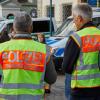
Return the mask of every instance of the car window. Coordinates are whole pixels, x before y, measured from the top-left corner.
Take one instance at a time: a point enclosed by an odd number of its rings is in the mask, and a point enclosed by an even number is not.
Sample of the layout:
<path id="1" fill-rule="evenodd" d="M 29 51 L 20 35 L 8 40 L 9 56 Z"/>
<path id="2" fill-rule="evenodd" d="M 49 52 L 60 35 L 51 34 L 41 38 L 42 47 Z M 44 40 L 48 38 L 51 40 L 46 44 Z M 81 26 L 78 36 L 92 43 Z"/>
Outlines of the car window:
<path id="1" fill-rule="evenodd" d="M 33 29 L 32 33 L 37 33 L 42 32 L 40 33 L 44 32 L 48 32 L 49 34 L 50 30 L 50 21 L 48 20 L 44 20 L 46 21 L 33 21 Z M 54 27 L 52 22 L 52 32 L 54 32 Z"/>

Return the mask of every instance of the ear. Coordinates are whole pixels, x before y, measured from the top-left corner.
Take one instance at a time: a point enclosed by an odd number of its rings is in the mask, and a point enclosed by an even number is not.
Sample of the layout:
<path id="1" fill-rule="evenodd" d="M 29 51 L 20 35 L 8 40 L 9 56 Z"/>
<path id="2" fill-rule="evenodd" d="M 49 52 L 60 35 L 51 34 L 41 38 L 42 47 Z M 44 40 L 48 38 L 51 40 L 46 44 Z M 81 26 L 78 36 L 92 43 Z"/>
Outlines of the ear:
<path id="1" fill-rule="evenodd" d="M 79 21 L 82 22 L 83 22 L 83 18 L 80 16 L 78 16 Z"/>

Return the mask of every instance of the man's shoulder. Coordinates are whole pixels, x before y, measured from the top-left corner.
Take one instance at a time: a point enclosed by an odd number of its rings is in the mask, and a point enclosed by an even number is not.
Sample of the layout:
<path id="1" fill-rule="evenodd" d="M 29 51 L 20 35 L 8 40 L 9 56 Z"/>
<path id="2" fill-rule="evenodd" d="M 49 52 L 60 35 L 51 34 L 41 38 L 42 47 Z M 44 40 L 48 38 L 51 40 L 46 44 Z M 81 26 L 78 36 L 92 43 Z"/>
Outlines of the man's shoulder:
<path id="1" fill-rule="evenodd" d="M 3 48 L 6 44 L 7 45 L 11 43 L 11 40 L 7 41 L 2 43 L 0 43 L 0 47 L 3 46 Z"/>
<path id="2" fill-rule="evenodd" d="M 9 41 L 5 41 L 7 42 L 0 43 L 0 51 L 1 53 L 4 49 L 5 51 L 7 47 L 8 48 L 11 44 L 11 40 Z"/>

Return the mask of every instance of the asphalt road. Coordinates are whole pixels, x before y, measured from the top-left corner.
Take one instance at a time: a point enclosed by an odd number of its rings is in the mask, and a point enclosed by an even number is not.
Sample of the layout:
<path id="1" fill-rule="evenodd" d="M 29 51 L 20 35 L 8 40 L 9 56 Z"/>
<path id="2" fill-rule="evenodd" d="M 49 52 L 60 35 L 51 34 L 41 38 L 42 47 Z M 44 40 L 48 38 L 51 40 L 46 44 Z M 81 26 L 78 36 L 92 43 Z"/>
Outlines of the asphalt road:
<path id="1" fill-rule="evenodd" d="M 64 84 L 65 76 L 63 75 L 58 75 L 58 77 L 56 83 L 52 85 L 51 89 L 51 93 L 46 95 L 46 99 L 44 100 L 66 100 L 65 97 L 64 90 L 65 92 L 64 88 L 65 90 Z"/>

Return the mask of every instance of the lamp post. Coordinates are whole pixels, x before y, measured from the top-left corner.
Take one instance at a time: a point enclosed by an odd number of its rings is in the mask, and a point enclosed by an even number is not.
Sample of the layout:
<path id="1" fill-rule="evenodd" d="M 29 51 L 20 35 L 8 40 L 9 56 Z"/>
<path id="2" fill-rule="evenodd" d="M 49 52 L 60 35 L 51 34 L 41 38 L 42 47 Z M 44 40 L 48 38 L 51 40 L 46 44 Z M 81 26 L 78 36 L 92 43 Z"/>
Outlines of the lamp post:
<path id="1" fill-rule="evenodd" d="M 52 0 L 50 0 L 50 33 L 52 37 Z"/>

